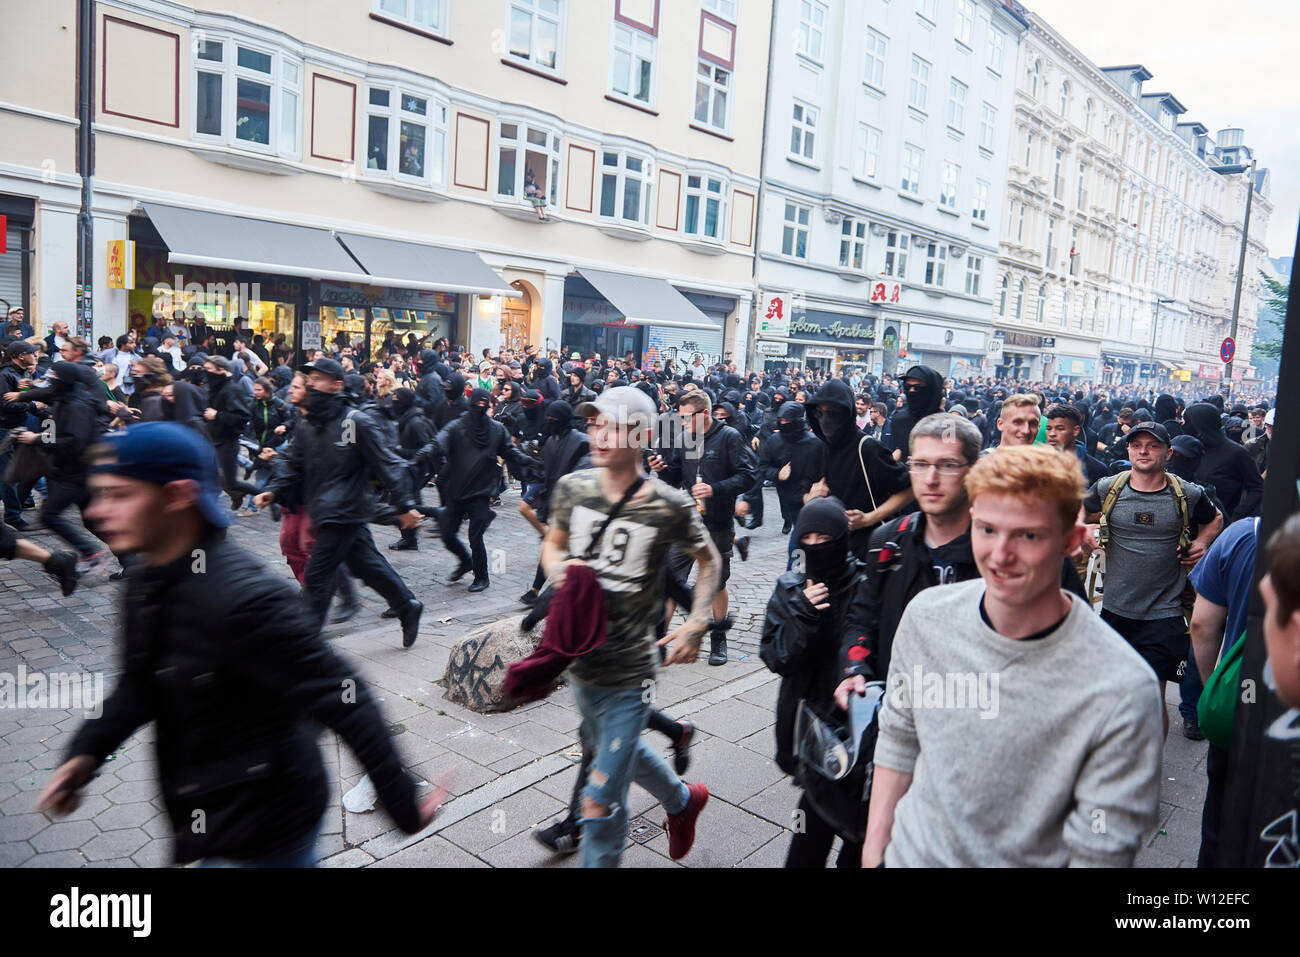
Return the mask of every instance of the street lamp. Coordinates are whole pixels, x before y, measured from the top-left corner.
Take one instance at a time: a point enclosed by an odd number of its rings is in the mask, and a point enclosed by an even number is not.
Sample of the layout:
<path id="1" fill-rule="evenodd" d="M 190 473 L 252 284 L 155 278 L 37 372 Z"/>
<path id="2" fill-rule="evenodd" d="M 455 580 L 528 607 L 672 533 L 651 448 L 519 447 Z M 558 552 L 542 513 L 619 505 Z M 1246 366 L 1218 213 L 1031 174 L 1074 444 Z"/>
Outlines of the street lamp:
<path id="1" fill-rule="evenodd" d="M 1238 321 L 1248 237 L 1248 233 L 1254 188 L 1256 161 L 1252 154 L 1251 162 L 1248 166 L 1241 164 L 1211 167 L 1213 172 L 1223 175 L 1230 175 L 1249 171 L 1247 186 L 1247 200 L 1242 231 L 1242 235 L 1235 289 L 1230 336 L 1235 344 L 1238 332 Z M 1229 397 L 1232 392 L 1234 361 L 1230 359 L 1225 365 L 1225 374 Z"/>
<path id="2" fill-rule="evenodd" d="M 1153 384 L 1155 377 L 1155 345 L 1157 336 L 1159 316 L 1159 309 L 1162 304 L 1172 304 L 1175 300 L 1171 298 L 1156 298 L 1155 305 L 1150 352 L 1150 372 L 1149 379 Z"/>

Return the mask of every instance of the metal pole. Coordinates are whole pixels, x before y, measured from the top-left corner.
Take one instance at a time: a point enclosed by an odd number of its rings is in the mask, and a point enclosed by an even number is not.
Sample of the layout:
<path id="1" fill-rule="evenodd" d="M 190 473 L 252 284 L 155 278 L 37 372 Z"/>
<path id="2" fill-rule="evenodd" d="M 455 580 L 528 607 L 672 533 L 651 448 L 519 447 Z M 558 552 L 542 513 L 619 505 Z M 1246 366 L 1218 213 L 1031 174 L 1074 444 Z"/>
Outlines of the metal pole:
<path id="1" fill-rule="evenodd" d="M 1148 381 L 1151 386 L 1155 377 L 1155 363 L 1154 354 L 1157 335 L 1160 305 L 1162 301 L 1158 295 L 1155 303 L 1150 351 L 1150 361 Z"/>
<path id="2" fill-rule="evenodd" d="M 77 283 L 80 294 L 77 299 L 76 334 L 89 340 L 93 335 L 93 289 L 94 275 L 93 178 L 94 163 L 93 150 L 94 5 L 93 0 L 79 0 L 78 63 L 78 171 L 81 177 L 81 204 L 77 221 L 78 231 Z"/>
<path id="3" fill-rule="evenodd" d="M 1247 185 L 1247 198 L 1236 282 L 1230 335 L 1234 343 L 1234 360 L 1229 360 L 1225 366 L 1225 373 L 1228 385 L 1228 395 L 1232 395 L 1236 339 L 1238 334 L 1238 322 L 1248 238 L 1248 234 L 1254 189 L 1256 159 L 1252 156 Z"/>

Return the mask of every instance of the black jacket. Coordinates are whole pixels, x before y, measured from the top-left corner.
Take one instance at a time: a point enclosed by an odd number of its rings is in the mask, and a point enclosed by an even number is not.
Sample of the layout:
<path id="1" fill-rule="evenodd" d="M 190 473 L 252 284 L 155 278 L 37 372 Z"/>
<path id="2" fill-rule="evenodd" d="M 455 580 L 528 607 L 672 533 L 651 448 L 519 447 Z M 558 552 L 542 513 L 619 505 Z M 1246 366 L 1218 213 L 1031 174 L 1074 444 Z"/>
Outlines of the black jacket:
<path id="1" fill-rule="evenodd" d="M 1195 473 L 1195 483 L 1212 485 L 1224 507 L 1223 523 L 1225 528 L 1234 521 L 1257 514 L 1261 503 L 1263 488 L 1261 476 L 1250 453 L 1244 447 L 1228 438 L 1222 430 L 1217 409 L 1208 403 L 1196 403 L 1184 410 L 1185 431 L 1201 441 L 1205 449 Z"/>
<path id="2" fill-rule="evenodd" d="M 501 482 L 501 472 L 498 460 L 505 459 L 512 469 L 532 478 L 536 471 L 536 463 L 517 449 L 511 442 L 504 426 L 489 418 L 487 422 L 489 437 L 486 445 L 480 448 L 469 439 L 467 413 L 441 429 L 431 444 L 433 454 L 446 460 L 439 471 L 440 489 L 444 502 L 461 502 L 480 496 L 495 497 Z"/>
<path id="3" fill-rule="evenodd" d="M 893 639 L 905 608 L 918 593 L 938 584 L 930 554 L 924 538 L 925 513 L 915 512 L 895 519 L 880 527 L 871 538 L 865 574 L 855 594 L 847 614 L 840 649 L 840 678 L 860 674 L 871 680 L 887 680 Z M 981 577 L 972 554 L 969 527 L 967 531 L 944 547 L 953 564 L 954 578 L 948 583 L 965 581 Z M 1062 559 L 1061 587 L 1088 600 L 1073 561 Z"/>
<path id="4" fill-rule="evenodd" d="M 296 497 L 304 503 L 314 525 L 367 523 L 373 519 L 378 501 L 373 479 L 385 486 L 389 503 L 401 514 L 415 506 L 407 464 L 383 438 L 383 431 L 370 412 L 351 408 L 344 394 L 333 395 L 322 414 L 312 415 L 295 427 L 293 441 L 275 460 L 273 475 L 265 490 L 280 495 L 292 487 L 301 486 Z"/>
<path id="5" fill-rule="evenodd" d="M 839 584 L 831 588 L 830 609 L 821 613 L 809 603 L 803 592 L 806 582 L 802 575 L 786 571 L 778 579 L 767 606 L 760 644 L 760 657 L 769 669 L 783 677 L 778 694 L 775 719 L 776 763 L 785 773 L 793 775 L 798 771 L 793 744 L 793 733 L 799 702 L 805 700 L 824 717 L 834 714 L 833 694 L 841 679 L 838 668 L 840 636 L 848 608 L 865 574 L 864 566 L 849 554 L 849 568 Z"/>
<path id="6" fill-rule="evenodd" d="M 942 411 L 944 404 L 943 378 L 937 371 L 921 364 L 908 369 L 903 378 L 917 378 L 926 383 L 917 393 L 909 394 L 905 406 L 894 412 L 891 418 L 891 434 L 890 452 L 900 448 L 904 459 L 908 454 L 911 428 L 924 417 Z"/>
<path id="7" fill-rule="evenodd" d="M 26 395 L 27 401 L 47 403 L 46 417 L 53 424 L 42 423 L 42 438 L 37 444 L 51 454 L 50 478 L 59 481 L 83 482 L 88 468 L 84 460 L 85 453 L 103 431 L 98 411 L 103 402 L 93 391 L 99 380 L 93 371 L 77 364 L 62 362 L 56 381 L 50 381 L 44 388 L 30 390 Z"/>
<path id="8" fill-rule="evenodd" d="M 10 361 L 0 367 L 0 428 L 9 429 L 25 426 L 28 414 L 39 414 L 32 402 L 24 397 L 12 403 L 4 401 L 3 394 L 19 391 L 18 383 L 21 379 L 29 378 L 29 374 Z"/>
<path id="9" fill-rule="evenodd" d="M 440 430 L 456 419 L 468 409 L 468 403 L 465 393 L 465 380 L 462 373 L 454 372 L 448 378 L 445 383 L 442 401 L 436 405 L 432 413 L 434 427 Z"/>
<path id="10" fill-rule="evenodd" d="M 761 445 L 759 453 L 759 480 L 775 482 L 779 500 L 787 504 L 800 504 L 810 488 L 825 452 L 825 447 L 821 440 L 806 430 L 791 439 L 777 431 Z M 784 481 L 779 478 L 779 472 L 787 464 L 791 465 L 790 478 Z"/>
<path id="11" fill-rule="evenodd" d="M 228 443 L 238 439 L 249 422 L 251 409 L 249 396 L 241 382 L 234 376 L 219 376 L 212 379 L 209 386 L 208 407 L 215 409 L 217 413 L 215 418 L 207 421 L 208 433 L 214 444 Z"/>
<path id="12" fill-rule="evenodd" d="M 406 833 L 420 830 L 414 782 L 404 771 L 381 712 L 354 669 L 331 650 L 305 612 L 297 590 L 217 531 L 200 540 L 201 566 L 191 551 L 163 568 L 136 567 L 127 582 L 122 625 L 123 670 L 99 720 L 85 721 L 67 749 L 67 758 L 87 754 L 100 763 L 142 724 L 156 722 L 156 753 L 163 798 L 175 830 L 175 856 L 180 863 L 211 856 L 245 859 L 280 848 L 308 834 L 327 808 L 329 787 L 317 744 L 320 724 L 341 734 L 367 770 L 387 808 Z"/>
<path id="13" fill-rule="evenodd" d="M 757 462 L 753 453 L 736 430 L 715 420 L 702 439 L 689 449 L 675 447 L 661 452 L 667 466 L 659 478 L 688 492 L 697 480 L 711 486 L 714 494 L 705 501 L 704 525 L 711 530 L 731 529 L 736 499 L 753 487 L 757 473 Z"/>
<path id="14" fill-rule="evenodd" d="M 408 463 L 416 489 L 422 488 L 436 469 L 436 462 L 430 446 L 435 434 L 433 426 L 418 404 L 414 404 L 397 419 L 398 439 L 397 453 Z"/>
<path id="15" fill-rule="evenodd" d="M 543 493 L 535 505 L 538 519 L 545 523 L 549 514 L 550 496 L 560 478 L 575 471 L 591 467 L 589 453 L 589 439 L 587 434 L 575 428 L 570 428 L 564 434 L 547 438 L 541 450 Z"/>
<path id="16" fill-rule="evenodd" d="M 273 396 L 267 400 L 254 400 L 250 414 L 250 433 L 262 448 L 275 448 L 285 440 L 285 436 L 275 434 L 275 428 L 287 424 L 290 411 L 284 404 Z"/>

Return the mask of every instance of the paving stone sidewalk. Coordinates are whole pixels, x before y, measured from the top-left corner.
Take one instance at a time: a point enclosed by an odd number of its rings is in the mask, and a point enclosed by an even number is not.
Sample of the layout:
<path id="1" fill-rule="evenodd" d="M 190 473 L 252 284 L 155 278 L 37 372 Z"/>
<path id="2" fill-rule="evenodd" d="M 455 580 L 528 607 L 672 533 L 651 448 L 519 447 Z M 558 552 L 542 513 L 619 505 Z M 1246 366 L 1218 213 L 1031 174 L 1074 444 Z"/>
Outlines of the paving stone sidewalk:
<path id="1" fill-rule="evenodd" d="M 328 627 L 335 649 L 353 661 L 378 698 L 407 766 L 430 784 L 453 770 L 452 797 L 426 831 L 411 837 L 396 829 L 381 808 L 361 814 L 344 811 L 340 797 L 360 781 L 364 770 L 333 732 L 322 731 L 320 742 L 331 784 L 331 796 L 318 849 L 323 866 L 573 867 L 577 857 L 554 858 L 533 839 L 532 831 L 564 814 L 576 776 L 578 717 L 569 689 L 563 687 L 545 700 L 499 715 L 479 715 L 445 700 L 441 683 L 451 645 L 477 626 L 525 611 L 516 599 L 532 581 L 539 540 L 517 512 L 518 493 L 507 492 L 486 537 L 494 562 L 491 588 L 474 596 L 445 578 L 456 563 L 436 539 L 421 531 L 419 552 L 387 552 L 396 530 L 374 525 L 375 540 L 426 607 L 417 644 L 403 650 L 397 623 L 379 619 L 386 605 L 377 595 L 360 586 L 363 609 L 349 624 Z M 700 821 L 696 847 L 680 865 L 668 859 L 663 810 L 650 795 L 633 785 L 629 809 L 633 819 L 623 866 L 778 867 L 783 863 L 798 792 L 772 761 L 774 709 L 779 681 L 756 657 L 763 614 L 773 583 L 785 564 L 775 494 L 767 490 L 767 524 L 755 532 L 749 562 L 733 557 L 731 660 L 720 668 L 701 663 L 665 669 L 656 688 L 656 706 L 677 718 L 688 717 L 699 728 L 687 779 L 706 782 L 712 797 Z M 78 711 L 0 711 L 0 867 L 156 867 L 170 864 L 170 826 L 159 792 L 150 725 L 127 740 L 89 786 L 80 809 L 58 820 L 34 810 L 35 800 L 84 716 Z M 0 562 L 0 672 L 102 672 L 107 693 L 118 670 L 117 633 L 121 585 L 108 580 L 109 567 L 88 578 L 70 599 L 60 598 L 50 579 L 29 562 Z M 1182 738 L 1175 686 L 1170 687 L 1171 734 L 1166 744 L 1159 823 L 1139 857 L 1139 866 L 1195 866 L 1205 785 L 1205 745 Z M 242 519 L 230 530 L 234 539 L 263 558 L 268 573 L 293 578 L 278 549 L 277 528 L 266 513 Z M 652 746 L 667 748 L 666 739 L 647 731 Z M 38 531 L 28 536 L 53 546 L 52 535 Z"/>

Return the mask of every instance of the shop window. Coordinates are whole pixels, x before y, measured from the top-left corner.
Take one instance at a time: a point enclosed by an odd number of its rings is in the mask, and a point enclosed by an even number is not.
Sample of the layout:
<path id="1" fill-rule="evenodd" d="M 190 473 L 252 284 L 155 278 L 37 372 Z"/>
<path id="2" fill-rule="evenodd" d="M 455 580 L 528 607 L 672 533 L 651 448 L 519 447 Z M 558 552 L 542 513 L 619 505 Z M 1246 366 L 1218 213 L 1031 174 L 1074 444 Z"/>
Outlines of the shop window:
<path id="1" fill-rule="evenodd" d="M 535 205 L 556 205 L 558 191 L 560 150 L 560 137 L 545 129 L 521 123 L 501 121 L 498 127 L 498 163 L 497 194 L 501 197 L 521 197 Z"/>
<path id="2" fill-rule="evenodd" d="M 721 231 L 724 188 L 724 184 L 721 179 L 700 175 L 687 175 L 686 180 L 684 225 L 684 232 L 689 235 L 699 235 L 716 240 L 722 240 Z"/>
<path id="3" fill-rule="evenodd" d="M 447 107 L 424 94 L 398 88 L 371 87 L 368 92 L 367 113 L 367 169 L 389 173 L 397 179 L 408 179 L 425 185 L 442 186 L 445 181 L 444 173 L 447 136 Z"/>
<path id="4" fill-rule="evenodd" d="M 194 138 L 219 140 L 227 145 L 295 158 L 299 154 L 301 94 L 301 61 L 280 51 L 231 38 L 206 35 L 193 47 L 194 101 Z"/>

